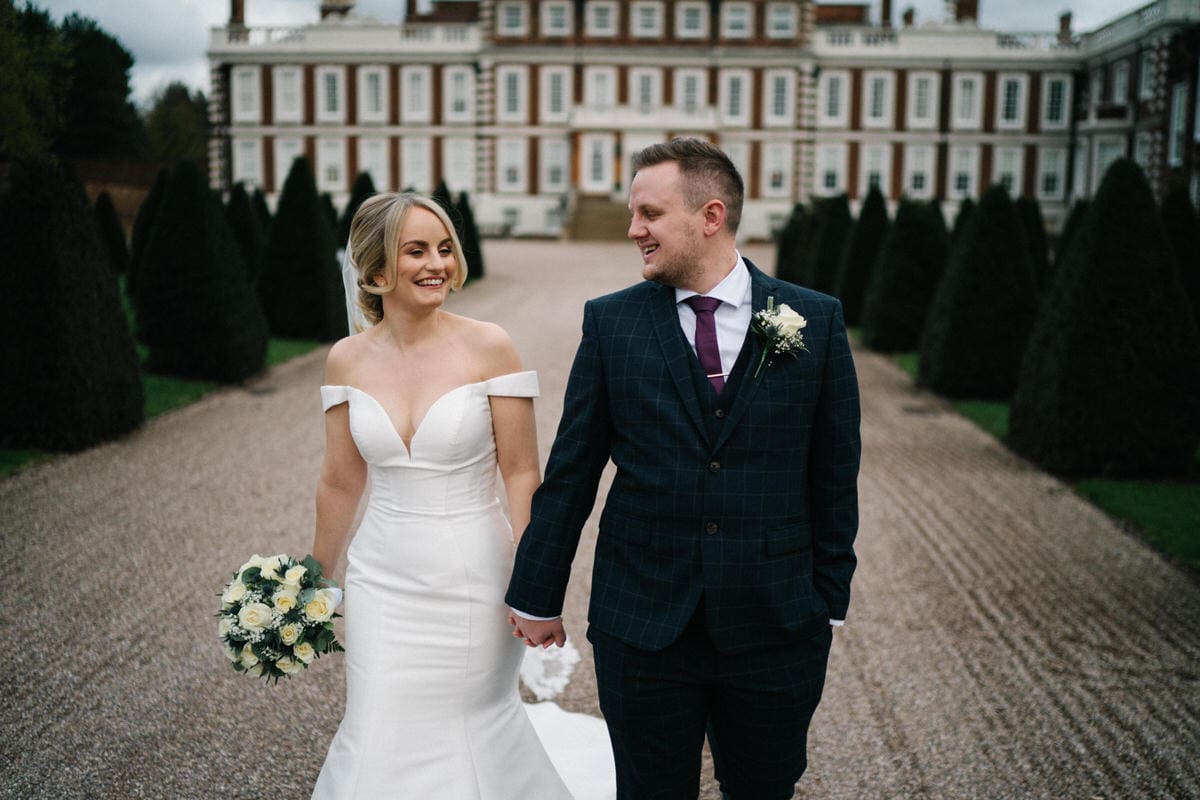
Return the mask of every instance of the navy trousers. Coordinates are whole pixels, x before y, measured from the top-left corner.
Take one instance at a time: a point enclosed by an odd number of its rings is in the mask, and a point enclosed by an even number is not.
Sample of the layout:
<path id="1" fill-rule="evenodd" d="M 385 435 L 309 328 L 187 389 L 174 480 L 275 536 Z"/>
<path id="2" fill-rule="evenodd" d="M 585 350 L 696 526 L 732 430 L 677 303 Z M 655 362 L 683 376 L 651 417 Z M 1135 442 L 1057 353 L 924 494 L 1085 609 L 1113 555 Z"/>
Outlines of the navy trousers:
<path id="1" fill-rule="evenodd" d="M 761 650 L 730 654 L 717 651 L 705 630 L 703 602 L 680 638 L 661 651 L 643 651 L 591 628 L 587 635 L 593 645 L 600 706 L 610 731 L 616 763 L 618 800 L 695 800 L 699 790 L 701 753 L 706 732 L 710 739 L 717 779 L 730 800 L 789 800 L 806 766 L 807 729 L 822 694 L 832 634 L 828 628 L 809 639 Z"/>

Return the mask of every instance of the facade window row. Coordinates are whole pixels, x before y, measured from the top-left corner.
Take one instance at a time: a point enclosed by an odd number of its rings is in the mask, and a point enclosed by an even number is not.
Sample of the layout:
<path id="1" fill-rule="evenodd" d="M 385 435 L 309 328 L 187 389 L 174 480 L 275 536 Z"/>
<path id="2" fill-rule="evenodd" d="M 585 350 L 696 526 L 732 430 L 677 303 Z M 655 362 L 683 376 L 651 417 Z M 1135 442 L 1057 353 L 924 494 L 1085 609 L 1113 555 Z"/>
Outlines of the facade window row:
<path id="1" fill-rule="evenodd" d="M 722 3 L 716 21 L 712 19 L 711 4 L 706 0 L 635 0 L 628 4 L 613 0 L 588 0 L 582 4 L 582 27 L 577 29 L 576 12 L 580 6 L 572 0 L 544 0 L 533 8 L 528 0 L 501 0 L 496 7 L 496 33 L 498 37 L 525 39 L 536 37 L 552 39 L 571 37 L 578 32 L 590 39 L 612 39 L 624 34 L 633 39 L 660 40 L 668 35 L 668 19 L 673 38 L 684 41 L 704 41 L 711 37 L 710 25 L 716 24 L 720 39 L 733 41 L 753 39 L 758 35 L 768 39 L 794 40 L 799 29 L 798 4 L 791 2 L 773 2 L 760 6 L 751 2 L 734 0 Z M 757 19 L 757 12 L 761 7 L 763 19 Z M 535 13 L 537 17 L 537 31 L 533 27 Z"/>

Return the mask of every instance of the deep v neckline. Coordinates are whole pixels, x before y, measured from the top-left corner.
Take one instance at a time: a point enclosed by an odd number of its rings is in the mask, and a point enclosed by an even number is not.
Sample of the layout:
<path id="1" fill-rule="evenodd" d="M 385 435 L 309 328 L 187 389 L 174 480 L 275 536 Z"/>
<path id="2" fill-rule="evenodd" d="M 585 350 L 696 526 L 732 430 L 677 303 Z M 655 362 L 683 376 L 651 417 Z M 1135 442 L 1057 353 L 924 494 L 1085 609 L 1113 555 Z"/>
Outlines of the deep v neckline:
<path id="1" fill-rule="evenodd" d="M 412 447 L 425 422 L 442 401 L 461 390 L 488 383 L 486 381 L 479 381 L 471 383 L 464 384 L 446 391 L 434 400 L 414 428 L 412 437 L 406 442 L 398 430 L 393 419 L 381 402 L 368 392 L 352 385 L 346 387 L 361 394 L 371 400 L 388 421 L 390 429 L 403 448 L 408 457 L 412 459 Z"/>

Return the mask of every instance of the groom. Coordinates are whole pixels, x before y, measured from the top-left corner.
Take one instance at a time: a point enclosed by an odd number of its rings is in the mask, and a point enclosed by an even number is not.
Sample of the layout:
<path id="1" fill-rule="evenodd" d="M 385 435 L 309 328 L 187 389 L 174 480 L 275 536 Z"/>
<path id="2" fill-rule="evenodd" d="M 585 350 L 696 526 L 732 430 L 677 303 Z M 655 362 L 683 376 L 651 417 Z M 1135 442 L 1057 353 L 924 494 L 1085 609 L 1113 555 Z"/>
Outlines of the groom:
<path id="1" fill-rule="evenodd" d="M 634 156 L 629 236 L 642 254 L 645 282 L 585 304 L 582 339 L 570 374 L 560 427 L 520 545 L 506 600 L 513 610 L 514 634 L 542 647 L 565 641 L 560 610 L 582 527 L 594 504 L 601 472 L 611 458 L 618 470 L 603 510 L 595 552 L 588 635 L 593 644 L 599 697 L 615 752 L 619 799 L 697 797 L 703 739 L 709 733 L 720 787 L 733 800 L 787 800 L 806 767 L 806 735 L 823 687 L 832 631 L 847 615 L 858 519 L 857 480 L 860 452 L 858 388 L 839 301 L 771 278 L 739 256 L 734 243 L 743 201 L 743 180 L 719 148 L 698 139 L 678 139 L 644 149 Z M 752 315 L 767 309 L 769 297 L 804 317 L 803 350 L 781 354 L 752 329 Z"/>

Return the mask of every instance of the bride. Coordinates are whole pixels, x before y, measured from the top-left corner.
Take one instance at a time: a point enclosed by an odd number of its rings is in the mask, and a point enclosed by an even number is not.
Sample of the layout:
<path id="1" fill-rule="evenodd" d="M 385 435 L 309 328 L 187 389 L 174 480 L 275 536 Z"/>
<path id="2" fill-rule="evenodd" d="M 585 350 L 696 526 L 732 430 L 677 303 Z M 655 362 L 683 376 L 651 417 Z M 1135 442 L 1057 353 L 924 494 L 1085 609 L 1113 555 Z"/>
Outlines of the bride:
<path id="1" fill-rule="evenodd" d="M 503 599 L 515 552 L 513 530 L 521 532 L 529 520 L 531 497 L 540 480 L 533 402 L 538 392 L 536 373 L 523 370 L 512 340 L 499 326 L 448 313 L 442 306 L 450 290 L 462 287 L 466 263 L 449 217 L 433 200 L 409 193 L 376 195 L 364 202 L 352 221 L 349 248 L 355 278 L 347 298 L 365 330 L 336 343 L 329 352 L 322 395 L 327 440 L 317 491 L 317 521 L 312 551 L 326 575 L 332 575 L 343 551 L 347 558 L 345 582 L 346 710 L 314 789 L 313 798 L 444 798 L 448 800 L 566 800 L 572 796 L 549 758 L 519 697 L 517 679 L 525 647 L 512 636 Z M 353 535 L 350 528 L 369 476 L 372 488 L 361 524 Z M 495 491 L 498 464 L 513 524 L 505 519 Z M 591 757 L 611 768 L 611 752 L 604 738 Z M 589 716 L 559 714 L 598 725 Z"/>

